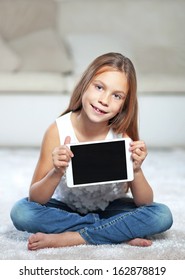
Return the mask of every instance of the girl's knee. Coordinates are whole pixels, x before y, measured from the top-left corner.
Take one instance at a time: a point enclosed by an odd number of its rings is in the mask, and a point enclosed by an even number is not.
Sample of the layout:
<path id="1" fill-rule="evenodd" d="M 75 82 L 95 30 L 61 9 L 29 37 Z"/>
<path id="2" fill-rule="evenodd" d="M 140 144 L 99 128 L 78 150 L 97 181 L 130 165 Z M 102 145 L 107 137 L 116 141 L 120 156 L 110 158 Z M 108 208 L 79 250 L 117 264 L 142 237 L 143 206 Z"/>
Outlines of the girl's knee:
<path id="1" fill-rule="evenodd" d="M 171 227 L 173 223 L 173 217 L 171 212 L 168 206 L 164 204 L 156 203 L 155 206 L 157 207 L 158 219 L 158 224 L 160 225 L 160 229 L 161 233 L 163 231 L 169 230 L 168 229 Z"/>
<path id="2" fill-rule="evenodd" d="M 25 231 L 26 229 L 26 225 L 29 224 L 30 218 L 31 211 L 30 213 L 29 208 L 29 203 L 27 199 L 27 197 L 16 202 L 12 208 L 10 214 L 11 219 L 15 227 L 19 230 Z"/>

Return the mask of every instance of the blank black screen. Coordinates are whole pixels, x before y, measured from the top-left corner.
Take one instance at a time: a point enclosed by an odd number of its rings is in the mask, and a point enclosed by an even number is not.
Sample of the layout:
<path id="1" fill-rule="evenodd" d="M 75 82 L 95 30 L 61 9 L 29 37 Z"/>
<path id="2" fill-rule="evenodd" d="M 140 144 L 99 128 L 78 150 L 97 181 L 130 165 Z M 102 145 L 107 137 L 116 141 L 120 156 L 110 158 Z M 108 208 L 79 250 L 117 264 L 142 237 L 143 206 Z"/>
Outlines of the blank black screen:
<path id="1" fill-rule="evenodd" d="M 71 146 L 71 149 L 75 156 L 72 158 L 72 162 L 74 185 L 79 184 L 83 184 L 112 181 L 128 179 L 127 178 L 126 156 L 125 149 L 125 141 L 116 141 L 112 142 L 107 142 L 87 144 L 77 145 Z"/>

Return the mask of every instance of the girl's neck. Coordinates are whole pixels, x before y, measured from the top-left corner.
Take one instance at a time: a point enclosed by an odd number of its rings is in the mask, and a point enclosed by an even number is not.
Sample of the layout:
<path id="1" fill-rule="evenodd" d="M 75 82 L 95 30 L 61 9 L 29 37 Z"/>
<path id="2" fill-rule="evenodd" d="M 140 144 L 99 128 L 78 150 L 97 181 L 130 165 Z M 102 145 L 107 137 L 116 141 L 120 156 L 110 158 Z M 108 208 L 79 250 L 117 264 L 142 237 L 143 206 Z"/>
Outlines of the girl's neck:
<path id="1" fill-rule="evenodd" d="M 83 111 L 78 111 L 80 112 L 75 112 L 71 114 L 71 120 L 75 134 L 79 142 L 93 141 L 104 140 L 106 137 L 110 129 L 105 123 L 95 123 L 90 120 L 84 115 Z"/>

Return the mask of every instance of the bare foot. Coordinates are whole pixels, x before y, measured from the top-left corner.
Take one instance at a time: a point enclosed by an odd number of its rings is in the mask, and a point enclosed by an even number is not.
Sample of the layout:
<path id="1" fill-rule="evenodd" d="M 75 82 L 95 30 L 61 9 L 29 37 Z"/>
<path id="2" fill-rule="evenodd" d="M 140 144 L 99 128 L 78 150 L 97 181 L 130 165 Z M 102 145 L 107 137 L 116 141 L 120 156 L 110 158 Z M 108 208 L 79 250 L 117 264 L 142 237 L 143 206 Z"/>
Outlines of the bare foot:
<path id="1" fill-rule="evenodd" d="M 35 234 L 33 234 L 31 235 L 28 240 L 28 249 L 31 250 L 36 250 L 46 248 L 53 248 L 71 246 L 85 244 L 85 242 L 78 232 L 68 232 L 56 234 L 47 234 L 39 232 Z"/>
<path id="2" fill-rule="evenodd" d="M 147 239 L 138 238 L 134 238 L 136 239 L 133 239 L 126 243 L 132 246 L 134 246 L 147 247 L 152 245 L 152 241 Z"/>

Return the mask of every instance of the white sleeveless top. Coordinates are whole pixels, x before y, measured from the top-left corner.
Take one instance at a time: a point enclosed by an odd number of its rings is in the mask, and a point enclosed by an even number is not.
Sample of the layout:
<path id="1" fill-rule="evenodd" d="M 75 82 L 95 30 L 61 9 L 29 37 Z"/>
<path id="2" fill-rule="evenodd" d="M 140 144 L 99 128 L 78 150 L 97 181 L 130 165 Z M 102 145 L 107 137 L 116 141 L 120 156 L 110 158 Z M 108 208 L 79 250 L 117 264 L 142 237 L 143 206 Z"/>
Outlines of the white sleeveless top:
<path id="1" fill-rule="evenodd" d="M 83 214 L 94 211 L 99 209 L 104 210 L 108 206 L 109 202 L 122 197 L 126 197 L 126 184 L 122 183 L 117 183 L 101 185 L 96 185 L 92 187 L 84 187 L 68 188 L 66 180 L 66 176 L 64 175 L 58 185 L 52 197 L 53 198 L 63 202 L 68 205 L 72 209 Z M 76 137 L 71 121 L 71 112 L 56 119 L 57 126 L 59 131 L 60 143 L 63 144 L 66 136 L 71 136 L 71 143 L 77 143 L 79 142 Z M 111 128 L 105 139 L 111 139 L 120 138 L 123 136 L 120 134 L 115 134 Z"/>

